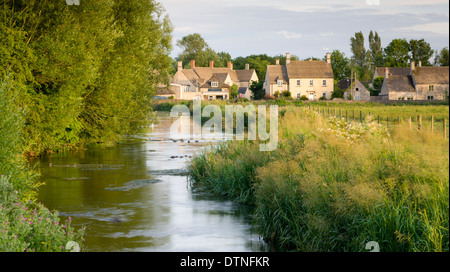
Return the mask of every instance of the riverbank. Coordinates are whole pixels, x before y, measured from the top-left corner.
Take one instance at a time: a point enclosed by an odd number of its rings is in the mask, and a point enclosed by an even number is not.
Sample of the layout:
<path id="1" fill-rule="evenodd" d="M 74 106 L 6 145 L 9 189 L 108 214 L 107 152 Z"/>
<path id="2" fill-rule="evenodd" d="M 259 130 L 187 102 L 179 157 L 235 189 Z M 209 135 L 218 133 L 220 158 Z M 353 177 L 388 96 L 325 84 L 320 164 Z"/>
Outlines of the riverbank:
<path id="1" fill-rule="evenodd" d="M 57 212 L 52 212 L 36 201 L 37 189 L 40 185 L 37 179 L 37 173 L 28 167 L 25 157 L 21 155 L 23 150 L 23 139 L 21 134 L 24 122 L 19 109 L 15 107 L 17 94 L 8 82 L 0 80 L 0 197 L 0 252 L 54 252 L 69 251 L 73 248 L 65 248 L 69 241 L 77 242 L 81 249 L 83 249 L 83 229 L 75 230 L 71 226 L 71 219 L 61 223 Z"/>
<path id="2" fill-rule="evenodd" d="M 349 123 L 333 117 L 325 117 L 304 107 L 285 107 L 279 123 L 279 146 L 274 152 L 260 152 L 256 142 L 240 141 L 229 142 L 206 151 L 193 158 L 189 166 L 190 181 L 193 187 L 212 192 L 255 207 L 254 219 L 257 232 L 267 240 L 289 250 L 302 251 L 364 251 L 367 243 L 373 240 L 379 244 L 381 251 L 448 251 L 449 239 L 448 233 L 449 181 L 449 141 L 440 134 L 433 134 L 428 131 L 412 129 L 402 124 L 387 129 L 375 122 Z"/>

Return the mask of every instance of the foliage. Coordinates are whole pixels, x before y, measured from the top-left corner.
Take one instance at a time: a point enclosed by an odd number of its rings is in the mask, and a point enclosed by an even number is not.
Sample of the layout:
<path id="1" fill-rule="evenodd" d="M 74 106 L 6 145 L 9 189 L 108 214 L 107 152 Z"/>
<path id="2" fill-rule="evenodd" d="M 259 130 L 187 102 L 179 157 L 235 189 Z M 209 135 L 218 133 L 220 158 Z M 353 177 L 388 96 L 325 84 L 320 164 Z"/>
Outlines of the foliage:
<path id="1" fill-rule="evenodd" d="M 384 80 L 384 77 L 378 77 L 374 79 L 372 83 L 373 83 L 373 88 L 370 90 L 371 94 L 369 95 L 374 96 L 378 96 L 381 91 Z"/>
<path id="2" fill-rule="evenodd" d="M 252 82 L 250 89 L 252 93 L 252 99 L 256 100 L 260 100 L 264 98 L 265 94 L 265 89 L 263 88 L 264 82 L 260 80 L 261 81 L 256 82 Z"/>
<path id="3" fill-rule="evenodd" d="M 83 248 L 82 240 L 83 230 L 75 231 L 70 225 L 69 221 L 61 225 L 57 213 L 52 213 L 39 203 L 35 203 L 36 190 L 39 185 L 36 181 L 37 174 L 27 168 L 25 159 L 22 155 L 23 139 L 21 134 L 24 123 L 23 116 L 20 109 L 15 106 L 21 90 L 12 84 L 9 76 L 5 81 L 0 80 L 0 126 L 0 242 L 0 252 L 49 251 L 65 251 L 65 245 L 70 241 L 78 242 Z"/>
<path id="4" fill-rule="evenodd" d="M 411 56 L 411 60 L 416 62 L 417 64 L 420 60 L 421 61 L 423 66 L 431 66 L 430 58 L 434 55 L 435 51 L 431 49 L 431 45 L 428 43 L 423 39 L 418 40 L 412 39 L 409 42 L 409 49 Z"/>
<path id="5" fill-rule="evenodd" d="M 15 105 L 26 110 L 24 135 L 26 147 L 24 151 L 31 155 L 77 147 L 93 142 L 114 142 L 122 134 L 138 130 L 146 121 L 150 108 L 147 101 L 154 95 L 156 84 L 166 82 L 172 65 L 168 54 L 171 47 L 171 35 L 172 27 L 161 6 L 153 1 L 87 0 L 78 6 L 68 6 L 63 0 L 56 3 L 45 1 L 19 1 L 5 1 L 0 7 L 0 37 L 0 61 L 6 69 L 0 72 L 2 79 L 8 73 L 15 81 L 15 85 L 23 89 Z"/>
<path id="6" fill-rule="evenodd" d="M 434 64 L 440 66 L 449 66 L 450 64 L 449 50 L 448 47 L 446 47 L 437 52 L 434 60 Z"/>
<path id="7" fill-rule="evenodd" d="M 386 66 L 391 67 L 407 67 L 409 62 L 410 57 L 409 54 L 409 44 L 407 40 L 405 39 L 395 39 L 391 41 L 391 42 L 384 50 L 386 54 L 386 63 L 385 61 Z"/>
<path id="8" fill-rule="evenodd" d="M 334 50 L 331 54 L 331 62 L 334 76 L 334 80 L 340 80 L 348 78 L 351 76 L 350 60 L 346 57 L 344 53 L 338 50 Z M 326 61 L 326 56 L 324 58 Z"/>
<path id="9" fill-rule="evenodd" d="M 231 87 L 230 98 L 233 99 L 237 98 L 238 97 L 238 93 L 239 87 L 238 85 L 234 83 Z"/>

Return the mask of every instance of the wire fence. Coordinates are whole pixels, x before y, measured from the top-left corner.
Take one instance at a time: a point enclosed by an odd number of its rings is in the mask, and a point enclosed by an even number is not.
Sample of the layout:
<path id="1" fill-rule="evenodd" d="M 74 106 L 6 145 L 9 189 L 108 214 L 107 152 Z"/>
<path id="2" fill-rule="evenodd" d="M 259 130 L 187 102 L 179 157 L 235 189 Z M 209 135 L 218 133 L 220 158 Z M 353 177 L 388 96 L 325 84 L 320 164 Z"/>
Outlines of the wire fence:
<path id="1" fill-rule="evenodd" d="M 374 115 L 370 112 L 364 112 L 361 110 L 351 110 L 333 107 L 315 107 L 309 106 L 309 109 L 317 112 L 326 117 L 334 117 L 343 119 L 347 122 L 358 122 L 362 123 L 371 120 L 389 127 L 402 124 L 407 124 L 411 129 L 426 130 L 430 131 L 433 133 L 438 133 L 447 139 L 449 135 L 449 123 L 447 119 L 443 118 L 437 118 L 433 115 L 418 115 L 406 117 L 402 116 L 390 117 L 378 115 Z"/>

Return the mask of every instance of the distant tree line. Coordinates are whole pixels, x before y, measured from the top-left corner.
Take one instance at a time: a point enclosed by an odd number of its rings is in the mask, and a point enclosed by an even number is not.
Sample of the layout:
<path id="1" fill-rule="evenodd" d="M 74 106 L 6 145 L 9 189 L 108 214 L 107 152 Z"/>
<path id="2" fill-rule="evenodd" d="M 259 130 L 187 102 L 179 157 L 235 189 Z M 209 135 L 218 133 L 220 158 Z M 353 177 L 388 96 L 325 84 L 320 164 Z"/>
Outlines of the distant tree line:
<path id="1" fill-rule="evenodd" d="M 25 116 L 24 134 L 26 150 L 31 154 L 79 146 L 89 142 L 114 142 L 122 135 L 140 129 L 145 123 L 151 108 L 149 101 L 154 94 L 158 83 L 168 82 L 172 60 L 169 56 L 172 38 L 172 26 L 161 5 L 153 0 L 134 1 L 122 0 L 83 0 L 80 5 L 68 5 L 63 1 L 3 0 L 0 6 L 0 80 L 10 80 L 19 96 L 16 107 L 20 108 Z"/>

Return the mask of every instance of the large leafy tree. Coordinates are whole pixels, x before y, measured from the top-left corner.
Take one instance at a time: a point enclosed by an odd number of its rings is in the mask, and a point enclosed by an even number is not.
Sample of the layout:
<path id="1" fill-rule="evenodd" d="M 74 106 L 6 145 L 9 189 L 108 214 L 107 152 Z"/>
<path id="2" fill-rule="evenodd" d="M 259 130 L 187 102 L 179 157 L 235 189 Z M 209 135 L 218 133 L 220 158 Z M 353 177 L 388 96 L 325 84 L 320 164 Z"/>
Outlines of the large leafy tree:
<path id="1" fill-rule="evenodd" d="M 391 43 L 384 49 L 386 56 L 386 66 L 393 67 L 407 67 L 410 59 L 409 50 L 409 44 L 407 40 L 405 39 L 395 39 L 391 41 Z"/>
<path id="2" fill-rule="evenodd" d="M 423 39 L 417 40 L 413 39 L 409 41 L 409 49 L 411 56 L 411 60 L 415 61 L 416 63 L 420 61 L 422 62 L 422 65 L 426 66 L 430 66 L 432 65 L 431 60 L 432 56 L 434 55 L 435 51 L 431 49 L 431 45 Z"/>
<path id="3" fill-rule="evenodd" d="M 350 77 L 351 73 L 350 60 L 346 57 L 344 53 L 338 50 L 334 50 L 331 54 L 331 62 L 333 70 L 334 78 L 334 80 L 338 81 Z M 324 60 L 326 60 L 327 56 L 326 57 L 325 55 Z"/>

